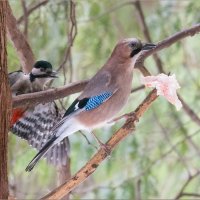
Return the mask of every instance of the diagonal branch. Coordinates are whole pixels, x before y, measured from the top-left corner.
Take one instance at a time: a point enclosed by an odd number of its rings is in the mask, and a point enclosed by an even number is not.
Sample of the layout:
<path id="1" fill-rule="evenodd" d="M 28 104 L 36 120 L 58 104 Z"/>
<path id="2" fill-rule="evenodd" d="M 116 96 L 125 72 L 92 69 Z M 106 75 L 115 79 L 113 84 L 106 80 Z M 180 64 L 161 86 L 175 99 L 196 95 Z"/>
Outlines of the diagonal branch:
<path id="1" fill-rule="evenodd" d="M 200 32 L 200 23 L 199 23 L 187 29 L 181 30 L 183 31 L 178 32 L 171 36 L 165 39 L 157 44 L 156 48 L 152 49 L 148 51 L 142 52 L 136 63 L 136 67 L 140 67 L 142 63 L 143 63 L 146 58 L 155 53 L 161 50 L 170 46 L 180 40 L 185 38 L 189 36 L 193 36 L 198 33 Z"/>
<path id="2" fill-rule="evenodd" d="M 183 106 L 184 111 L 185 111 L 190 118 L 197 124 L 200 126 L 200 119 L 197 114 L 193 111 L 183 99 L 179 94 L 178 97 L 181 102 Z"/>
<path id="3" fill-rule="evenodd" d="M 88 80 L 83 80 L 85 81 L 81 81 L 74 83 L 72 83 L 68 85 L 53 89 L 50 89 L 43 91 L 32 93 L 21 95 L 20 95 L 13 97 L 13 108 L 25 106 L 30 105 L 34 105 L 38 103 L 41 103 L 50 102 L 56 99 L 63 98 L 66 96 L 82 91 L 88 82 Z"/>
<path id="4" fill-rule="evenodd" d="M 19 29 L 17 25 L 17 21 L 12 12 L 10 5 L 9 4 L 6 11 L 7 15 L 7 22 L 6 26 L 7 26 L 8 35 L 17 51 L 17 53 L 20 59 L 19 59 L 24 72 L 26 73 L 30 72 L 35 61 L 34 56 L 34 55 L 31 48 L 26 39 Z"/>
<path id="5" fill-rule="evenodd" d="M 59 187 L 54 190 L 44 197 L 41 199 L 60 199 L 65 195 L 67 194 L 80 184 L 87 179 L 87 177 L 93 173 L 97 168 L 108 156 L 105 149 L 101 148 L 86 164 L 86 165 L 79 170 L 72 178 Z M 111 138 L 106 144 L 111 151 L 127 136 L 135 129 L 135 122 L 148 110 L 152 103 L 152 102 L 156 100 L 157 96 L 155 88 L 146 98 L 137 108 L 134 113 L 125 123 Z"/>

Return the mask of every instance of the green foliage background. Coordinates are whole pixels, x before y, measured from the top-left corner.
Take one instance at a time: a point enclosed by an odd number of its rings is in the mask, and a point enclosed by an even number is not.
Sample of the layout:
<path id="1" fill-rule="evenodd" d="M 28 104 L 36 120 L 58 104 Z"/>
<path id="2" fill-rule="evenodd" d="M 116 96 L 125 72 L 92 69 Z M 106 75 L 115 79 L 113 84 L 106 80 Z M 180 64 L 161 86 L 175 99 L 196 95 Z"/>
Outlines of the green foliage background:
<path id="1" fill-rule="evenodd" d="M 71 194 L 71 199 L 136 199 L 139 191 L 142 199 L 173 199 L 178 193 L 190 174 L 194 173 L 200 166 L 200 127 L 182 110 L 178 111 L 161 97 L 152 105 L 150 110 L 145 114 L 137 125 L 135 133 L 124 140 L 113 153 L 111 157 L 105 161 L 90 178 Z M 69 61 L 66 65 L 66 72 L 67 82 L 81 80 L 89 78 L 103 65 L 117 42 L 120 38 L 135 37 L 144 39 L 143 33 L 140 28 L 136 9 L 132 4 L 116 7 L 126 1 L 120 0 L 76 0 L 76 12 L 78 33 L 72 48 L 72 78 L 70 72 Z M 56 69 L 62 61 L 67 43 L 67 37 L 69 21 L 67 18 L 69 10 L 67 0 L 50 0 L 48 4 L 36 10 L 29 16 L 28 39 L 37 60 L 44 59 L 50 61 Z M 45 160 L 41 161 L 37 167 L 30 173 L 26 173 L 24 169 L 36 152 L 23 141 L 10 133 L 9 138 L 9 176 L 11 192 L 20 199 L 33 199 L 43 196 L 56 187 L 57 182 L 56 171 L 52 166 L 47 165 Z M 200 89 L 199 66 L 200 61 L 199 50 L 200 39 L 197 35 L 184 40 L 158 53 L 162 60 L 165 71 L 176 75 L 181 87 L 179 92 L 188 105 L 200 116 Z M 142 2 L 142 6 L 152 39 L 155 43 L 183 29 L 200 22 L 200 0 L 147 0 Z M 71 169 L 73 174 L 85 164 L 96 151 L 84 138 L 79 132 L 70 136 L 71 148 Z M 129 102 L 120 114 L 133 111 L 150 91 L 147 89 L 131 94 Z M 8 55 L 9 71 L 18 70 L 20 66 L 17 54 L 11 43 L 8 43 Z M 102 128 L 96 131 L 98 136 L 105 142 L 124 122 L 119 122 L 115 126 Z M 20 1 L 11 0 L 10 4 L 17 19 L 24 13 Z M 196 177 L 188 186 L 185 191 L 191 193 L 198 193 L 200 189 L 200 178 Z M 153 75 L 159 73 L 152 58 L 147 58 L 146 65 Z M 135 71 L 133 83 L 133 88 L 140 85 L 140 73 Z M 55 81 L 54 86 L 63 85 L 63 74 L 61 70 L 59 79 Z M 71 103 L 76 95 L 64 99 L 66 107 Z M 26 0 L 27 6 L 39 2 L 34 0 Z M 95 146 L 95 140 L 87 133 L 88 138 Z M 24 25 L 22 21 L 19 28 L 23 31 Z"/>

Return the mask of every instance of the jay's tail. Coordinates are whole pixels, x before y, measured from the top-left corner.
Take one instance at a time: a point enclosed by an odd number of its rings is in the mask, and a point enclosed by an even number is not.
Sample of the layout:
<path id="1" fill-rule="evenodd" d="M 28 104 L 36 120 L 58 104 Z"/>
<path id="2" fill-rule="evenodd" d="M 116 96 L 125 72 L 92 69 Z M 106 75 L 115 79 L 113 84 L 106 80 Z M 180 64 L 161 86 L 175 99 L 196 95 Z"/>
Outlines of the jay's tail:
<path id="1" fill-rule="evenodd" d="M 77 120 L 72 117 L 68 118 L 67 116 L 66 118 L 63 118 L 57 125 L 56 124 L 52 130 L 53 137 L 50 139 L 49 140 L 40 150 L 28 165 L 26 169 L 24 170 L 29 171 L 31 171 L 38 162 L 48 151 L 50 149 L 61 141 L 65 138 L 77 131 L 83 129 L 83 125 L 80 124 Z"/>
<path id="2" fill-rule="evenodd" d="M 38 162 L 40 159 L 41 158 L 46 154 L 48 150 L 56 144 L 55 142 L 58 137 L 54 136 L 42 147 L 42 148 L 31 161 L 26 168 L 25 171 L 31 171 Z"/>

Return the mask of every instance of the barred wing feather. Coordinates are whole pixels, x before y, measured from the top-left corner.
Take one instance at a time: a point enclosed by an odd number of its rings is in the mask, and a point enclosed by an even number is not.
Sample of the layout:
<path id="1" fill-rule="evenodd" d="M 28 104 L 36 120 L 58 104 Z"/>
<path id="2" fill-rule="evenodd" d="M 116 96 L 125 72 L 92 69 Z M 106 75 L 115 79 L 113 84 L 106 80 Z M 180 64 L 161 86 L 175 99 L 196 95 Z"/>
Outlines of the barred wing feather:
<path id="1" fill-rule="evenodd" d="M 39 104 L 33 108 L 29 108 L 24 114 L 24 115 L 20 120 L 15 123 L 11 129 L 12 132 L 16 135 L 26 140 L 27 140 L 30 145 L 38 150 L 40 150 L 53 135 L 51 129 L 60 121 L 62 117 L 58 110 L 57 105 L 53 102 L 49 102 L 51 103 Z M 46 157 L 48 162 L 54 165 L 58 166 L 62 166 L 67 164 L 68 157 L 69 155 L 70 147 L 68 138 L 64 138 L 60 143 L 56 145 L 51 149 L 49 150 L 45 156 Z"/>

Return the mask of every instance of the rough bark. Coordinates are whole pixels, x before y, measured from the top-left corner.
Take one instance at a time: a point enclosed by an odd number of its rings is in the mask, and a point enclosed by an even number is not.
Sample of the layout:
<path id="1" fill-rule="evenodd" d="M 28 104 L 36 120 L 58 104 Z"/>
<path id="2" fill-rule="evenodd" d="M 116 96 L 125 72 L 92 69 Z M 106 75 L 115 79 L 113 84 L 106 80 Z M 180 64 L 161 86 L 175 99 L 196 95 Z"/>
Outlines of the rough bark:
<path id="1" fill-rule="evenodd" d="M 8 187 L 7 163 L 7 147 L 8 139 L 9 123 L 11 107 L 11 97 L 10 90 L 8 85 L 7 66 L 7 61 L 6 40 L 6 17 L 7 19 L 6 10 L 8 5 L 7 1 L 0 1 L 0 199 L 8 199 L 9 192 Z"/>

